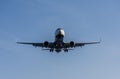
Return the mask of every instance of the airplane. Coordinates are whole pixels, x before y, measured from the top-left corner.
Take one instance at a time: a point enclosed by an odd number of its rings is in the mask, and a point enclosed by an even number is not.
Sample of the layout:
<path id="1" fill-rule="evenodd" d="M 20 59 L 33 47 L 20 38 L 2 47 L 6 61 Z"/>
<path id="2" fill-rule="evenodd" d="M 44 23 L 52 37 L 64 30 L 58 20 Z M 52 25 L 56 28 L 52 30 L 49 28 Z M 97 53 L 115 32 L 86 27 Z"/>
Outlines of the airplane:
<path id="1" fill-rule="evenodd" d="M 81 47 L 85 45 L 94 44 L 99 44 L 100 42 L 101 41 L 97 42 L 76 42 L 72 41 L 68 42 L 64 42 L 65 33 L 64 29 L 60 28 L 57 28 L 56 32 L 55 30 L 55 38 L 54 42 L 52 42 L 44 41 L 43 43 L 39 43 L 27 42 L 16 42 L 19 44 L 23 44 L 32 45 L 36 47 L 40 47 L 44 48 L 42 47 L 46 48 L 42 50 L 50 50 L 48 51 L 52 52 L 54 51 L 58 53 L 62 51 L 63 49 L 64 52 L 68 52 L 68 50 L 73 50 L 73 48 L 77 47 Z"/>

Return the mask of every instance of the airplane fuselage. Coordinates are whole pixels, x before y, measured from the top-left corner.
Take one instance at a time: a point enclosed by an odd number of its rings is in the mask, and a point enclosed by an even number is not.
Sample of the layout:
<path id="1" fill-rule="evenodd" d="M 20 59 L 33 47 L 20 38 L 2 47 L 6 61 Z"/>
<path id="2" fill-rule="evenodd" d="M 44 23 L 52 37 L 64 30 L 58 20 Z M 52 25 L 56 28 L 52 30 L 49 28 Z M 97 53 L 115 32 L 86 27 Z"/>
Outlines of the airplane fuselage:
<path id="1" fill-rule="evenodd" d="M 65 34 L 65 33 L 63 29 L 59 28 L 55 31 L 55 43 L 54 41 L 55 45 L 54 49 L 51 50 L 55 50 L 57 52 L 61 52 L 61 48 L 62 49 L 64 45 L 64 40 L 63 42 Z"/>

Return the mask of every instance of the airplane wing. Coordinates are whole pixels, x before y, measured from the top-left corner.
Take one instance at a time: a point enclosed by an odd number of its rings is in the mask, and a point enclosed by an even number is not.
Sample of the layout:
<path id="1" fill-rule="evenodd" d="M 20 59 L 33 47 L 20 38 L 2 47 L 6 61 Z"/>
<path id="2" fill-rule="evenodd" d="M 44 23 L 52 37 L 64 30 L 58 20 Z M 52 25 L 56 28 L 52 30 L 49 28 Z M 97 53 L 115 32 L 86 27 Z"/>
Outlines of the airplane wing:
<path id="1" fill-rule="evenodd" d="M 35 43 L 23 42 L 16 42 L 19 44 L 23 44 L 32 45 L 36 47 L 43 47 L 44 46 L 43 43 Z"/>
<path id="2" fill-rule="evenodd" d="M 85 45 L 94 44 L 99 44 L 101 42 L 86 42 L 76 43 L 72 42 L 74 43 L 65 43 L 65 46 L 63 46 L 67 48 L 76 47 L 81 47 Z"/>
<path id="3" fill-rule="evenodd" d="M 30 42 L 32 43 L 28 42 L 18 42 L 16 43 L 20 44 L 33 45 L 33 46 L 38 47 L 52 48 L 55 48 L 56 47 L 54 43 L 55 42 L 50 42 L 47 44 L 44 43 L 46 42 L 42 43 L 34 43 Z M 60 48 L 68 48 L 77 47 L 81 47 L 85 45 L 93 44 L 97 44 L 101 42 L 88 42 L 74 43 L 73 41 L 69 43 L 64 43 L 63 47 Z M 49 50 L 48 48 L 47 50 Z M 46 49 L 45 48 L 45 50 L 46 50 Z"/>
<path id="4" fill-rule="evenodd" d="M 84 46 L 84 45 L 95 44 L 99 44 L 101 42 L 86 42 L 82 43 L 75 43 L 75 47 Z"/>
<path id="5" fill-rule="evenodd" d="M 24 42 L 18 42 L 16 43 L 21 44 L 32 45 L 36 47 L 41 47 L 52 48 L 53 47 L 53 43 L 49 43 L 49 45 L 47 46 L 44 45 L 44 43 L 36 43 Z"/>

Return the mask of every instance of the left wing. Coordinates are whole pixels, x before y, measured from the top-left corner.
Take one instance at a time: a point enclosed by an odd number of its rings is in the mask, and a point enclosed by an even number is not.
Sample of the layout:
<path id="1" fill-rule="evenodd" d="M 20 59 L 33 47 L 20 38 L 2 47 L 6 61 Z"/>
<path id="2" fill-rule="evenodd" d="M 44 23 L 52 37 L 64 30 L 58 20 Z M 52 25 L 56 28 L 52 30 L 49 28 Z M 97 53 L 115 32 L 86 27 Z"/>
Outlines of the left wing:
<path id="1" fill-rule="evenodd" d="M 35 43 L 23 42 L 18 42 L 16 43 L 21 44 L 32 45 L 36 47 L 43 47 L 45 45 L 42 43 Z"/>
<path id="2" fill-rule="evenodd" d="M 46 45 L 43 43 L 36 43 L 24 42 L 18 42 L 16 43 L 21 44 L 32 45 L 36 47 L 41 47 L 52 48 L 54 46 L 54 42 L 53 44 L 52 42 L 47 45 Z"/>

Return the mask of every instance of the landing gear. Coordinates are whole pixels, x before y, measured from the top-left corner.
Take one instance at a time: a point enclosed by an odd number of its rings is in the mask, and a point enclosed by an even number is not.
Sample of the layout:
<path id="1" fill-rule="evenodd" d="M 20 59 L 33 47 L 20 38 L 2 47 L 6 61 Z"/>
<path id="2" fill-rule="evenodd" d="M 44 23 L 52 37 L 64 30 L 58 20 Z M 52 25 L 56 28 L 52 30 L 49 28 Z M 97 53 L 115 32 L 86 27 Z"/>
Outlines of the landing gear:
<path id="1" fill-rule="evenodd" d="M 64 52 L 68 52 L 68 49 L 64 49 Z"/>
<path id="2" fill-rule="evenodd" d="M 50 52 L 53 52 L 54 50 L 55 49 L 50 49 Z"/>

